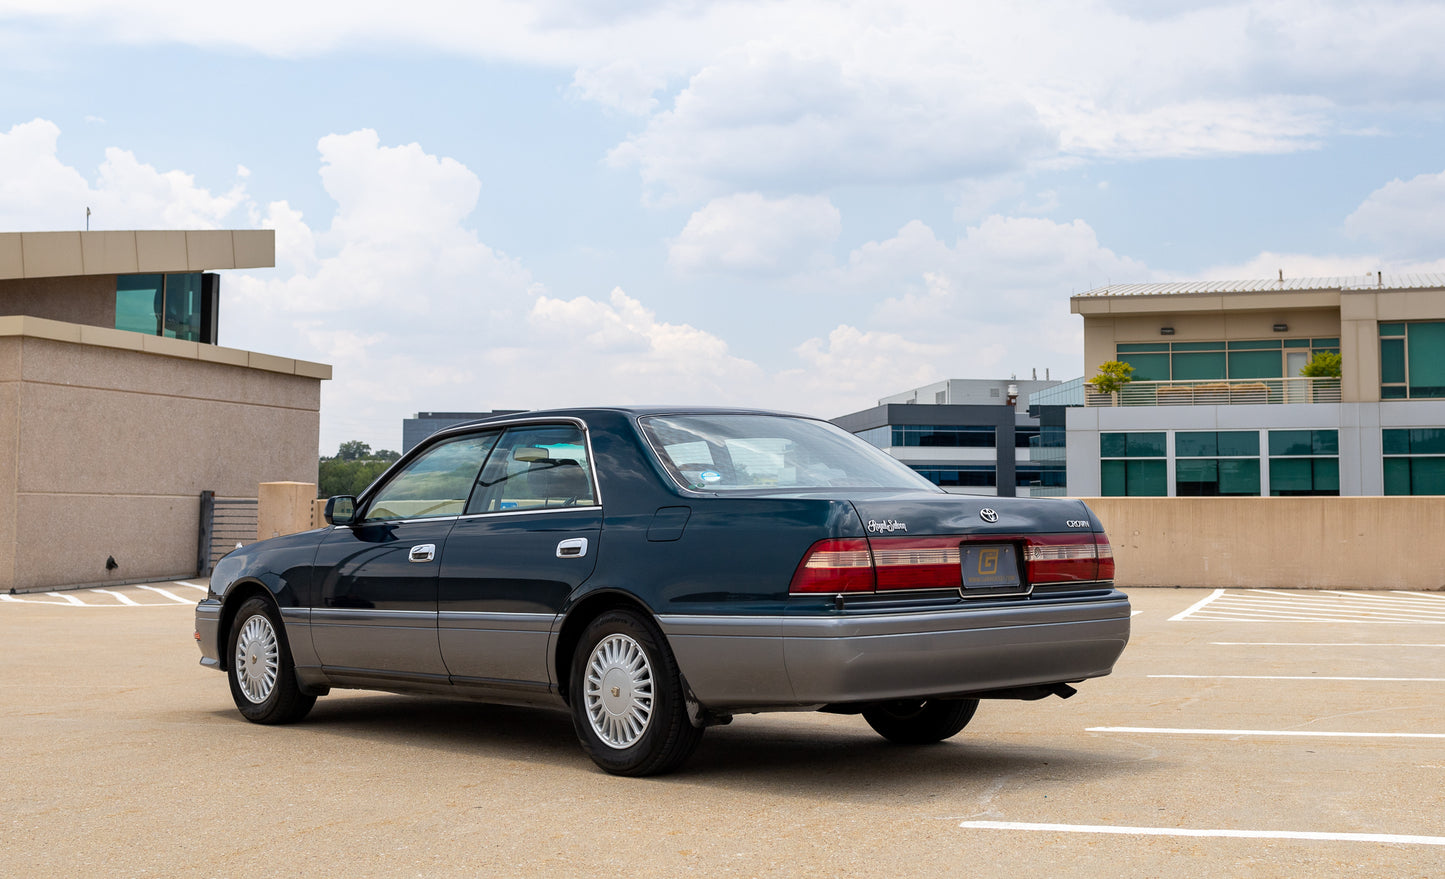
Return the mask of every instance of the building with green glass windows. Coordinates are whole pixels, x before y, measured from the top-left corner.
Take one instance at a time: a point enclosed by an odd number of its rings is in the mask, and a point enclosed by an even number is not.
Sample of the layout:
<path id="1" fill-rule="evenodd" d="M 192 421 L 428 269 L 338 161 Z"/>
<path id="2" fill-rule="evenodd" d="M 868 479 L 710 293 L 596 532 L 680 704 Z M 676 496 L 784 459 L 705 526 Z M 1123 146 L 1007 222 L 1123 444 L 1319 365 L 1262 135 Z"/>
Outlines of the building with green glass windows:
<path id="1" fill-rule="evenodd" d="M 1118 360 L 1132 367 L 1131 380 L 1117 391 L 1085 394 L 1085 406 L 1066 413 L 1068 493 L 1078 496 L 1357 496 L 1445 494 L 1445 274 L 1393 276 L 1378 274 L 1354 277 L 1111 285 L 1072 297 L 1072 311 L 1084 318 L 1086 373 L 1094 376 L 1102 363 Z M 1338 363 L 1338 375 L 1306 375 L 1333 360 Z"/>
<path id="2" fill-rule="evenodd" d="M 261 482 L 316 482 L 321 383 L 332 375 L 328 365 L 219 346 L 220 279 L 223 271 L 274 266 L 276 234 L 271 230 L 0 232 L 0 593 L 195 576 L 200 566 L 201 492 L 232 499 L 255 499 Z"/>

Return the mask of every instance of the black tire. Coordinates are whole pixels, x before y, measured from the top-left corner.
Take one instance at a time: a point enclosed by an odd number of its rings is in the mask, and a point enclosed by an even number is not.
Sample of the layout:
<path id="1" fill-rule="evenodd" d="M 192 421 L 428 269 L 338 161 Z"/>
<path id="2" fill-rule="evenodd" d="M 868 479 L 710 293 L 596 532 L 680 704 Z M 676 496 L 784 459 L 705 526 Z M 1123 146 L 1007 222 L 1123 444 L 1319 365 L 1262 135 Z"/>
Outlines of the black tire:
<path id="1" fill-rule="evenodd" d="M 959 733 L 971 720 L 978 706 L 978 699 L 961 699 L 957 700 L 906 700 L 880 703 L 862 712 L 863 717 L 874 730 L 893 743 L 909 745 L 931 744 L 945 740 Z"/>
<path id="2" fill-rule="evenodd" d="M 233 699 L 241 714 L 250 721 L 262 724 L 284 724 L 301 720 L 315 704 L 316 696 L 303 694 L 297 682 L 285 630 L 274 606 L 264 598 L 252 597 L 244 602 L 237 611 L 227 636 L 228 678 Z"/>
<path id="3" fill-rule="evenodd" d="M 689 722 L 679 672 L 664 637 L 649 621 L 632 611 L 618 610 L 604 613 L 586 627 L 572 656 L 569 698 L 574 727 L 584 750 L 600 768 L 611 774 L 626 776 L 658 775 L 676 769 L 694 752 L 704 732 Z"/>

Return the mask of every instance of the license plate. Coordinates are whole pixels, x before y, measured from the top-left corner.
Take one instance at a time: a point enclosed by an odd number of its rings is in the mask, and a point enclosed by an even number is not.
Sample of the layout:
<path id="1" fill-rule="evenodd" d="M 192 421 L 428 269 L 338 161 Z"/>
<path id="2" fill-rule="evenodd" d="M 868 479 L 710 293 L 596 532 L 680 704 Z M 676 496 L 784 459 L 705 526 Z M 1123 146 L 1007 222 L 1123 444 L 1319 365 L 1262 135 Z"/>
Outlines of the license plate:
<path id="1" fill-rule="evenodd" d="M 1021 586 L 1015 550 L 1012 544 L 963 545 L 961 553 L 962 580 L 965 591 L 983 589 L 1017 588 Z"/>

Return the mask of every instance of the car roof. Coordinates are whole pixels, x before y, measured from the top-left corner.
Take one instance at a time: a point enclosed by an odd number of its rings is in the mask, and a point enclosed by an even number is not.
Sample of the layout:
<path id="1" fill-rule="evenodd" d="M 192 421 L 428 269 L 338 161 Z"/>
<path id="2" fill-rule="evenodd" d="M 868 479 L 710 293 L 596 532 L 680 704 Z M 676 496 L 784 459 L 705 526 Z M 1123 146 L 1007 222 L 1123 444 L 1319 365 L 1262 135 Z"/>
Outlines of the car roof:
<path id="1" fill-rule="evenodd" d="M 804 418 L 811 420 L 825 420 L 800 413 L 752 408 L 734 407 L 715 407 L 691 405 L 655 405 L 597 406 L 535 410 L 518 412 L 470 421 L 452 426 L 449 431 L 477 425 L 556 417 L 566 417 L 585 418 L 589 415 L 602 413 L 617 414 L 632 417 L 667 415 L 759 415 Z"/>

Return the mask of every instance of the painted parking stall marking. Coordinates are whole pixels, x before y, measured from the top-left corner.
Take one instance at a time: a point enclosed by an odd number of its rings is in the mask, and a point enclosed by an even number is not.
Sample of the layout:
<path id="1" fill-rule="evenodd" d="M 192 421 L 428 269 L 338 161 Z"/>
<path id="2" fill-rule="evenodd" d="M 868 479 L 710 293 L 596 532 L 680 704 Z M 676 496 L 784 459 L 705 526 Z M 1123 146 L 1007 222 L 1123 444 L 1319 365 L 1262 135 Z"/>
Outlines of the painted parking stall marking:
<path id="1" fill-rule="evenodd" d="M 993 821 L 964 821 L 959 826 L 965 829 L 1027 831 L 1039 832 L 1211 838 L 1234 838 L 1394 844 L 1403 845 L 1445 846 L 1445 837 L 1432 836 L 1371 833 L 1346 833 L 1303 831 L 1265 830 L 1203 829 L 1098 825 L 1078 825 Z"/>
<path id="2" fill-rule="evenodd" d="M 1445 596 L 1431 593 L 1392 592 L 1288 591 L 1257 589 L 1224 590 L 1220 589 L 1173 617 L 1168 621 L 1257 622 L 1317 622 L 1445 625 Z"/>
<path id="3" fill-rule="evenodd" d="M 106 588 L 101 587 L 62 592 L 28 593 L 14 595 L 0 594 L 0 604 L 43 605 L 84 608 L 111 607 L 157 607 L 183 605 L 193 607 L 207 592 L 206 586 L 184 581 L 171 581 L 164 584 L 136 584 Z M 195 597 L 185 594 L 195 592 Z"/>
<path id="4" fill-rule="evenodd" d="M 1205 729 L 1132 727 L 1092 727 L 1085 730 L 1089 732 L 1139 734 L 1186 735 L 1244 737 L 1297 737 L 1342 738 L 1445 739 L 1445 733 L 1355 732 L 1345 731 Z"/>

